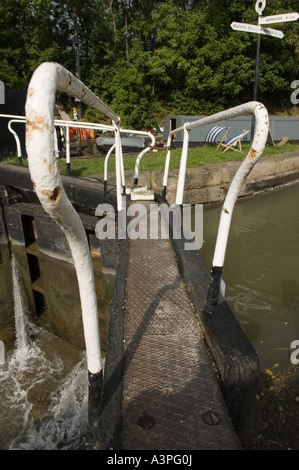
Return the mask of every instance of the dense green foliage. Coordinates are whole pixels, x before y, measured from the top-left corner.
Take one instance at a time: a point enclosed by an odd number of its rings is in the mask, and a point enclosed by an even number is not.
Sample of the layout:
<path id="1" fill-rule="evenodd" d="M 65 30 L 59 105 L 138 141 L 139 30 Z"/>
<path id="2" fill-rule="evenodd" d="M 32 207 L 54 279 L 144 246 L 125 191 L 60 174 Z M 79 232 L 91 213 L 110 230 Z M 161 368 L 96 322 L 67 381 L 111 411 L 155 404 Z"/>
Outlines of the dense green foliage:
<path id="1" fill-rule="evenodd" d="M 77 0 L 54 1 L 42 0 L 1 0 L 0 5 L 0 78 L 7 88 L 26 88 L 34 69 L 43 61 L 57 61 L 76 74 L 74 20 L 78 22 L 78 43 L 80 54 L 80 78 L 119 114 L 124 125 L 139 128 L 153 125 L 155 119 L 161 123 L 167 113 L 200 115 L 218 111 L 251 100 L 253 96 L 256 54 L 257 35 L 232 30 L 230 26 L 232 20 L 257 24 L 258 16 L 255 10 L 255 0 L 87 0 L 81 2 Z M 260 66 L 258 99 L 266 105 L 270 112 L 293 111 L 290 99 L 292 81 L 299 79 L 299 21 L 269 25 L 286 33 L 283 39 L 263 36 L 261 42 Z M 298 0 L 268 0 L 263 16 L 297 11 Z M 85 116 L 90 119 L 99 118 L 92 111 L 85 109 Z"/>

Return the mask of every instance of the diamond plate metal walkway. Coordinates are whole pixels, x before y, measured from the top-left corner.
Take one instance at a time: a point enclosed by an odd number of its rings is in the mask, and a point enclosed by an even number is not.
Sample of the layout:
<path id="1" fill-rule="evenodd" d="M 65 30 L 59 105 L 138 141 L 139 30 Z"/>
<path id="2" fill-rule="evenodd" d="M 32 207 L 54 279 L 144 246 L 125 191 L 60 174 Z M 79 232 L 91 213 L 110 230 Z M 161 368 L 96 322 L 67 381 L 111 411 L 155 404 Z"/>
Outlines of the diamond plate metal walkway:
<path id="1" fill-rule="evenodd" d="M 170 240 L 130 239 L 129 264 L 127 274 L 127 286 L 124 325 L 124 373 L 123 382 L 121 443 L 124 450 L 220 450 L 241 448 L 230 419 L 206 349 L 205 341 L 178 269 Z"/>

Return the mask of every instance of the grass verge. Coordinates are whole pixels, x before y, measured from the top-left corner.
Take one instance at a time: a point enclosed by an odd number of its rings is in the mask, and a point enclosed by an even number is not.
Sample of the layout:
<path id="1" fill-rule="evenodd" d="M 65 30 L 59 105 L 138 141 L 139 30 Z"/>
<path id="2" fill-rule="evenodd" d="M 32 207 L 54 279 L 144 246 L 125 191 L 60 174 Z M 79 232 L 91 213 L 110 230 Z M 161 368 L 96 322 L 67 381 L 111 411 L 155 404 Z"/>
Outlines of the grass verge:
<path id="1" fill-rule="evenodd" d="M 250 148 L 250 144 L 244 144 L 242 153 L 231 150 L 224 153 L 215 147 L 201 147 L 189 148 L 188 153 L 187 167 L 190 168 L 203 165 L 228 162 L 241 160 L 245 158 Z M 88 158 L 81 157 L 79 158 L 71 158 L 71 176 L 85 176 L 104 173 L 104 159 L 101 155 L 100 157 Z M 140 171 L 164 170 L 166 155 L 165 151 L 146 153 L 141 160 L 140 165 Z M 263 156 L 272 155 L 295 151 L 299 151 L 299 145 L 287 144 L 280 147 L 275 147 L 268 145 L 264 148 Z M 179 168 L 182 149 L 175 149 L 171 151 L 170 169 Z M 124 155 L 124 166 L 125 170 L 130 170 L 134 169 L 137 155 Z M 113 154 L 108 161 L 108 172 L 115 172 L 115 159 Z M 65 159 L 59 159 L 59 167 L 61 174 L 66 174 L 66 164 Z M 18 163 L 18 158 L 11 158 L 2 161 L 8 163 Z M 27 160 L 23 159 L 23 165 L 27 166 Z"/>

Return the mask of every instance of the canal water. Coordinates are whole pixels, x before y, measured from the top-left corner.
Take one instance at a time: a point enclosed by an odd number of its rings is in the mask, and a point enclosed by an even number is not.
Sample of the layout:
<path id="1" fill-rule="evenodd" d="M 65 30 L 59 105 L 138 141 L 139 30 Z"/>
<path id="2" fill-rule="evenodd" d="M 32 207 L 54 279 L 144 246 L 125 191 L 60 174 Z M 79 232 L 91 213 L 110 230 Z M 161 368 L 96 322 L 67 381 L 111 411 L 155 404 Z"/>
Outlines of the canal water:
<path id="1" fill-rule="evenodd" d="M 270 369 L 277 368 L 282 371 L 288 370 L 290 366 L 291 343 L 295 340 L 299 340 L 299 184 L 294 185 L 264 193 L 249 198 L 239 199 L 236 204 L 233 215 L 223 272 L 223 279 L 226 285 L 226 299 L 240 324 L 259 356 L 261 369 Z M 208 267 L 212 267 L 212 261 L 222 204 L 204 206 L 204 242 L 200 252 Z"/>

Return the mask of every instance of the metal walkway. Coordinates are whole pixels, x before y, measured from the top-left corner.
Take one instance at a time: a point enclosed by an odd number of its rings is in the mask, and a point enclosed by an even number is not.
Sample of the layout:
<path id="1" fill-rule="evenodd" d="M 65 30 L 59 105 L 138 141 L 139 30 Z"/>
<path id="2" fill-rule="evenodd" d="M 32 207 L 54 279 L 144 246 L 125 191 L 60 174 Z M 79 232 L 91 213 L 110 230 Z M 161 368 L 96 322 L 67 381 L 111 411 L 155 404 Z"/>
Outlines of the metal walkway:
<path id="1" fill-rule="evenodd" d="M 241 449 L 240 444 L 232 425 L 206 349 L 205 341 L 178 269 L 170 240 L 130 239 L 129 264 L 127 274 L 127 285 L 124 327 L 124 374 L 123 381 L 121 443 L 124 450 L 208 450 Z"/>

